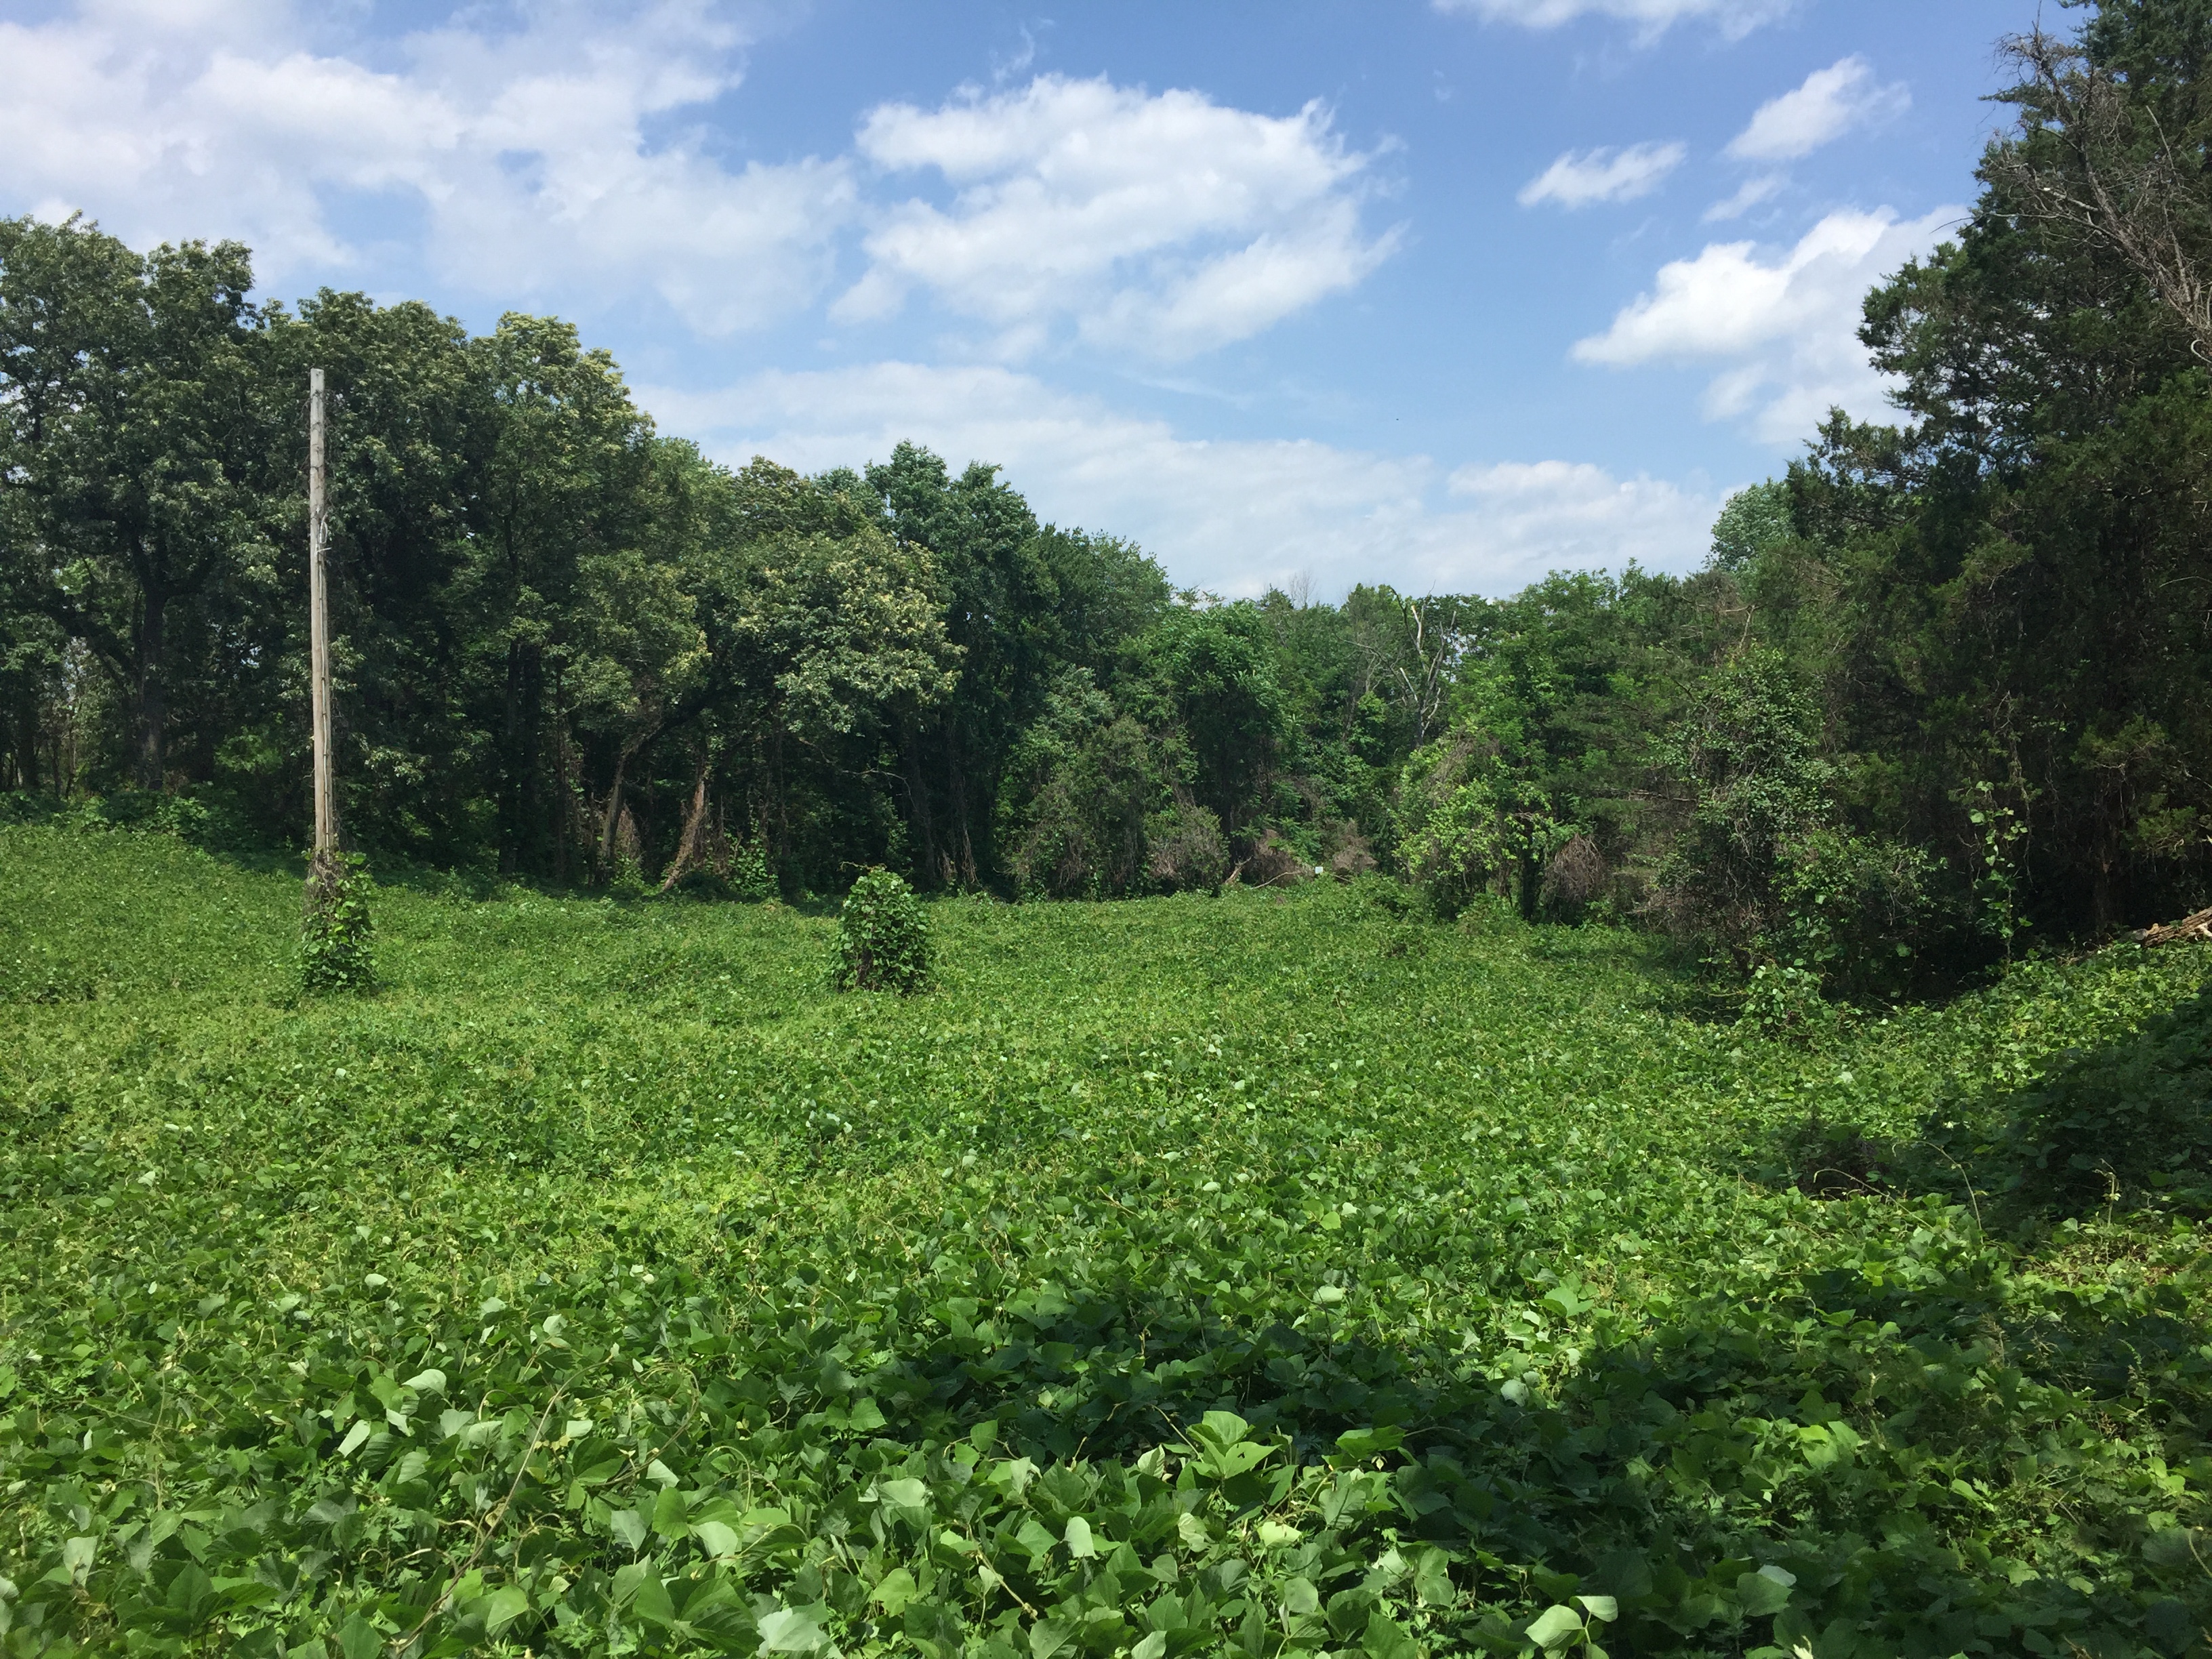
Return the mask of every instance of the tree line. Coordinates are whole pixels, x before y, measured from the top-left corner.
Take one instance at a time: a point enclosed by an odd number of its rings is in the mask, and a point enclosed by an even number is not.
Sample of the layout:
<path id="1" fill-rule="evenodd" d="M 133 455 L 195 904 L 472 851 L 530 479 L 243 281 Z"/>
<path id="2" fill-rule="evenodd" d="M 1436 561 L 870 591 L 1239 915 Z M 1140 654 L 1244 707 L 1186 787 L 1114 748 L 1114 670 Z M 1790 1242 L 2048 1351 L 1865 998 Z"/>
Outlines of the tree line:
<path id="1" fill-rule="evenodd" d="M 0 783 L 21 799 L 189 797 L 267 841 L 298 841 L 307 815 L 303 395 L 311 363 L 331 383 L 332 597 L 344 827 L 374 852 L 570 885 L 833 892 L 879 865 L 929 889 L 1105 898 L 1383 867 L 1446 915 L 1483 901 L 1565 920 L 1605 915 L 1664 930 L 1726 976 L 1778 973 L 1837 995 L 1895 994 L 2044 943 L 2100 937 L 2203 903 L 2212 881 L 2212 562 L 2208 559 L 2208 380 L 2196 277 L 2212 244 L 2208 0 L 2104 0 L 2075 37 L 2014 41 L 2019 120 L 1983 157 L 1981 195 L 1957 237 L 1868 296 L 1863 338 L 1901 387 L 1893 423 L 1829 418 L 1785 475 L 1730 500 L 1696 574 L 1558 574 L 1504 600 L 1357 587 L 1338 604 L 1284 593 L 1228 604 L 1185 591 L 1127 539 L 1042 523 L 1000 470 L 902 444 L 880 462 L 806 477 L 763 459 L 732 471 L 653 428 L 611 360 L 560 320 L 512 314 L 483 337 L 422 306 L 325 291 L 293 308 L 255 301 L 248 251 L 230 242 L 134 251 L 84 222 L 0 223 Z"/>

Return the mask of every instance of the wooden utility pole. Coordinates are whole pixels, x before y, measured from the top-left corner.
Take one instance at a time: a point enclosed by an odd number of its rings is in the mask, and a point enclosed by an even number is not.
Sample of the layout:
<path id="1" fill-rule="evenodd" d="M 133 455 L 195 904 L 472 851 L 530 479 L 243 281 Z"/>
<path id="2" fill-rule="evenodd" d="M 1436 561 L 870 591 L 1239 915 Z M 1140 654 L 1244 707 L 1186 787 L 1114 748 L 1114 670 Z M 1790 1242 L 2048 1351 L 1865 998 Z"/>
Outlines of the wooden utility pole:
<path id="1" fill-rule="evenodd" d="M 337 829 L 332 771 L 332 715 L 328 634 L 326 556 L 328 539 L 325 371 L 318 367 L 310 370 L 308 514 L 310 565 L 313 792 L 315 818 L 313 861 L 318 869 L 337 854 Z"/>

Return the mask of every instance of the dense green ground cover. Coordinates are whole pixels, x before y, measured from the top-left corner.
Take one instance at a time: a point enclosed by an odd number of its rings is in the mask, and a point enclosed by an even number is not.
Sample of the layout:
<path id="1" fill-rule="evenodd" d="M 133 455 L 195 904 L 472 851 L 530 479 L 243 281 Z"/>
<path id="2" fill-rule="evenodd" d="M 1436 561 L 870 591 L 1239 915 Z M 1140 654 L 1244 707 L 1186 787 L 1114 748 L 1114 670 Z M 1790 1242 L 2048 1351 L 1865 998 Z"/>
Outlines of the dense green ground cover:
<path id="1" fill-rule="evenodd" d="M 1058 907 L 938 902 L 933 988 L 911 1000 L 829 991 L 830 921 L 778 908 L 580 902 L 415 886 L 379 896 L 379 994 L 305 1004 L 295 997 L 298 886 L 156 835 L 0 831 L 0 1644 L 8 1652 L 710 1652 L 1078 1656 L 1568 1650 L 1720 1654 L 2184 1653 L 2212 1617 L 2208 1243 L 2191 1200 L 2167 1192 L 2029 1218 L 1976 1151 L 2053 1054 L 2112 1045 L 2198 988 L 2203 952 L 2122 951 L 2017 972 L 1995 991 L 1790 1044 L 1691 1018 L 1632 937 L 1472 916 L 1448 929 L 1394 914 L 1381 887 Z"/>

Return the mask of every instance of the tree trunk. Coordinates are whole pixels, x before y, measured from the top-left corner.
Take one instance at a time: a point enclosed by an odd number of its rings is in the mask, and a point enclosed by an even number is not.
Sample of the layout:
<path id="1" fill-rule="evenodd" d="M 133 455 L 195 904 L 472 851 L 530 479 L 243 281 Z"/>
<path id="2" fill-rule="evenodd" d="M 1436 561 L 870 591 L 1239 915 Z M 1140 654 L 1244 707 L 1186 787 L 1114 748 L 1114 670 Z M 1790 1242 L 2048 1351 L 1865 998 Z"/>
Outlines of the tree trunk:
<path id="1" fill-rule="evenodd" d="M 542 658 L 537 647 L 523 640 L 510 641 L 506 692 L 505 777 L 502 781 L 501 867 L 505 873 L 518 873 L 532 866 L 544 822 L 542 805 L 544 683 Z"/>
<path id="2" fill-rule="evenodd" d="M 915 856 L 915 872 L 925 886 L 934 881 L 939 865 L 939 848 L 928 792 L 921 765 L 920 734 L 909 721 L 903 730 L 902 744 L 905 782 L 909 798 L 911 817 L 918 841 Z"/>
<path id="3" fill-rule="evenodd" d="M 957 719 L 948 720 L 945 728 L 950 806 L 955 817 L 955 831 L 959 858 L 957 882 L 963 889 L 975 886 L 975 864 L 971 840 Z"/>
<path id="4" fill-rule="evenodd" d="M 659 889 L 664 893 L 672 890 L 683 876 L 700 863 L 706 830 L 708 799 L 708 784 L 711 762 L 709 755 L 702 750 L 690 804 L 675 859 L 672 862 Z"/>
<path id="5" fill-rule="evenodd" d="M 161 790 L 165 781 L 165 733 L 166 711 L 162 678 L 166 597 L 158 588 L 146 590 L 137 644 L 134 712 L 136 766 L 138 786 L 146 790 Z"/>
<path id="6" fill-rule="evenodd" d="M 603 874 L 611 874 L 614 866 L 617 832 L 620 819 L 628 762 L 634 751 L 626 744 L 620 750 L 606 802 L 598 854 L 599 869 Z"/>

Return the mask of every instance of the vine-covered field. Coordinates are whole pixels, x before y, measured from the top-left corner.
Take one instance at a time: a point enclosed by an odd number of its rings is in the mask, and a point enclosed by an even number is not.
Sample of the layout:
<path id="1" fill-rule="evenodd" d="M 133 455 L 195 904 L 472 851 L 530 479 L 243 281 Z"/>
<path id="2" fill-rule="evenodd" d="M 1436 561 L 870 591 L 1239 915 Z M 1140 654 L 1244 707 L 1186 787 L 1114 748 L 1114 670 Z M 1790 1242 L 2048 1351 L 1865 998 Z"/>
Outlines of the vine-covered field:
<path id="1" fill-rule="evenodd" d="M 828 989 L 832 921 L 780 907 L 592 902 L 428 883 L 379 893 L 376 995 L 305 1002 L 296 995 L 299 883 L 145 834 L 0 830 L 0 1642 L 6 1653 L 993 1655 L 994 1659 L 1346 1653 L 2185 1654 L 2212 1620 L 2211 1261 L 2186 1159 L 2085 1190 L 2035 1129 L 2039 1098 L 2079 1133 L 2086 1097 L 2204 1103 L 2202 1012 L 2133 1036 L 2207 977 L 2201 946 L 2022 966 L 1991 991 L 1784 1042 L 1703 1018 L 1634 937 L 1474 915 L 1439 927 L 1381 881 L 1100 905 L 931 904 L 937 982 L 912 1000 Z M 2074 1094 L 2020 1094 L 2069 1048 L 2095 1054 Z"/>

